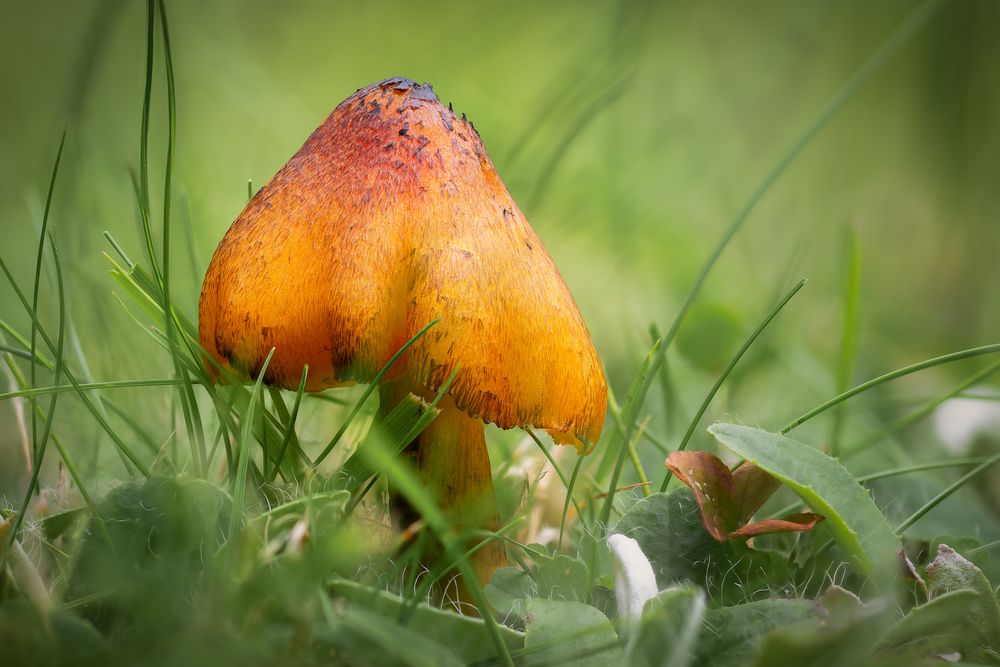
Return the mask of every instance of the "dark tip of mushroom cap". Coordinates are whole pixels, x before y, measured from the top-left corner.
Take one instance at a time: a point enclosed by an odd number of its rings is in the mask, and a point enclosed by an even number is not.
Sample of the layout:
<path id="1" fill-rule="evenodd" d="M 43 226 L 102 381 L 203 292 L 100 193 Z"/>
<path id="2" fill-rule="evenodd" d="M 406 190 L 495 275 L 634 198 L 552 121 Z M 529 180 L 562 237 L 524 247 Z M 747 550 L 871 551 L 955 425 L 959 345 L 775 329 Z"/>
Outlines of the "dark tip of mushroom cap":
<path id="1" fill-rule="evenodd" d="M 432 84 L 428 83 L 421 84 L 411 79 L 404 77 L 392 77 L 362 88 L 357 89 L 343 104 L 348 104 L 362 99 L 372 92 L 379 91 L 391 91 L 400 96 L 405 96 L 406 99 L 396 110 L 400 113 L 409 108 L 419 108 L 424 103 L 441 103 L 434 92 Z"/>

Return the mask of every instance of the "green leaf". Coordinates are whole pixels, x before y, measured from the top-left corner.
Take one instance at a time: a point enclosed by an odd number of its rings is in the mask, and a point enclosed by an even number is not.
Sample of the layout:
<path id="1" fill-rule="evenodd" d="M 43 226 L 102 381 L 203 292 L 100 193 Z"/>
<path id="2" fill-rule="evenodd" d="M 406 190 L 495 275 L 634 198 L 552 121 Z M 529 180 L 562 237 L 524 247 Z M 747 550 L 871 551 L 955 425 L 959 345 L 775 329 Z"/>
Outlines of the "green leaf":
<path id="1" fill-rule="evenodd" d="M 769 589 L 781 586 L 790 579 L 786 559 L 761 551 L 754 551 L 739 543 L 716 541 L 705 529 L 701 521 L 698 507 L 689 488 L 685 487 L 669 493 L 657 493 L 639 500 L 624 514 L 613 531 L 636 539 L 652 567 L 660 589 L 691 583 L 704 587 L 715 604 L 730 604 L 747 601 L 749 596 L 757 593 L 768 594 Z"/>
<path id="2" fill-rule="evenodd" d="M 841 667 L 870 664 L 869 657 L 875 628 L 868 627 L 863 620 L 847 628 L 828 631 L 824 628 L 812 625 L 778 630 L 764 638 L 757 659 L 751 664 L 755 667 L 786 667 L 790 665 L 828 665 Z"/>
<path id="3" fill-rule="evenodd" d="M 887 652 L 904 648 L 915 651 L 920 655 L 951 652 L 958 643 L 966 628 L 955 623 L 955 618 L 961 618 L 981 594 L 971 589 L 961 588 L 939 595 L 922 605 L 913 608 L 880 639 L 879 652 Z"/>
<path id="4" fill-rule="evenodd" d="M 629 644 L 626 657 L 626 664 L 639 666 L 676 667 L 686 667 L 692 664 L 698 639 L 701 632 L 705 607 L 705 596 L 703 590 L 692 587 L 679 587 L 662 591 L 653 599 L 648 602 L 634 638 Z"/>
<path id="5" fill-rule="evenodd" d="M 586 598 L 588 573 L 585 563 L 579 559 L 563 554 L 559 554 L 540 563 L 536 573 L 537 597 L 558 600 L 582 601 Z"/>
<path id="6" fill-rule="evenodd" d="M 708 429 L 721 444 L 770 473 L 792 488 L 815 512 L 825 517 L 834 537 L 857 569 L 864 573 L 888 571 L 895 564 L 895 554 L 901 549 L 898 537 L 867 491 L 856 482 L 850 473 L 834 459 L 811 447 L 788 437 L 745 426 L 718 423 Z"/>
<path id="7" fill-rule="evenodd" d="M 496 656 L 496 649 L 483 619 L 456 614 L 423 604 L 417 604 L 406 626 L 410 630 L 446 646 L 465 662 L 485 660 Z M 395 595 L 346 580 L 339 579 L 330 582 L 327 587 L 333 595 L 346 601 L 349 605 L 354 604 L 364 607 L 384 617 L 397 618 L 408 603 Z M 525 635 L 505 626 L 499 626 L 500 634 L 509 649 L 516 650 L 524 645 Z"/>
<path id="8" fill-rule="evenodd" d="M 970 589 L 979 593 L 979 597 L 967 606 L 964 614 L 952 617 L 952 621 L 965 629 L 961 636 L 961 643 L 954 648 L 967 660 L 988 660 L 995 663 L 1000 657 L 1000 610 L 990 582 L 979 568 L 946 545 L 941 545 L 934 560 L 925 568 L 929 594 L 932 600 L 947 593 L 964 589 Z"/>
<path id="9" fill-rule="evenodd" d="M 497 611 L 500 617 L 512 617 L 524 621 L 526 614 L 526 601 L 530 598 L 541 598 L 568 601 L 582 601 L 587 599 L 588 572 L 586 564 L 581 559 L 562 554 L 550 555 L 544 551 L 544 546 L 528 551 L 531 559 L 536 565 L 531 576 L 520 568 L 499 568 L 484 589 L 487 598 Z"/>
<path id="10" fill-rule="evenodd" d="M 818 622 L 795 624 L 774 630 L 763 638 L 760 651 L 754 663 L 755 667 L 785 667 L 789 665 L 825 665 L 846 667 L 871 663 L 870 657 L 875 644 L 885 625 L 887 607 L 882 602 L 865 605 L 852 593 L 837 586 L 833 586 L 817 600 Z"/>
<path id="11" fill-rule="evenodd" d="M 776 599 L 758 601 L 740 605 L 707 610 L 704 619 L 704 626 L 693 663 L 701 667 L 744 667 L 757 654 L 764 636 L 777 628 L 792 626 L 808 626 L 817 623 L 811 614 L 815 604 L 807 600 L 791 600 Z"/>
<path id="12" fill-rule="evenodd" d="M 74 523 L 79 518 L 87 512 L 87 507 L 78 507 L 71 509 L 57 512 L 42 518 L 40 522 L 44 531 L 46 539 L 50 540 L 55 540 L 69 529 Z"/>
<path id="13" fill-rule="evenodd" d="M 172 479 L 153 477 L 141 482 L 130 482 L 115 488 L 98 504 L 98 516 L 90 519 L 68 583 L 67 596 L 68 601 L 93 599 L 82 606 L 82 614 L 103 630 L 111 630 L 115 623 L 130 624 L 132 614 L 137 614 L 153 623 L 162 616 L 168 617 L 178 609 L 190 604 L 189 599 L 198 588 L 207 555 L 215 553 L 220 546 L 221 531 L 230 510 L 229 500 L 215 487 L 203 481 L 181 482 Z M 106 533 L 98 523 L 103 520 Z"/>
<path id="14" fill-rule="evenodd" d="M 91 666 L 113 664 L 108 644 L 93 626 L 69 611 L 55 610 L 43 617 L 26 599 L 14 599 L 0 606 L 0 647 L 4 665 L 60 665 Z"/>
<path id="15" fill-rule="evenodd" d="M 353 651 L 345 661 L 349 664 L 360 657 L 367 664 L 394 664 L 412 667 L 461 667 L 464 663 L 447 647 L 448 641 L 436 641 L 423 632 L 404 626 L 373 611 L 355 605 L 338 612 L 330 612 L 327 620 L 329 628 L 334 634 L 334 645 L 345 644 Z M 352 655 L 356 650 L 360 655 Z"/>
<path id="16" fill-rule="evenodd" d="M 688 487 L 668 493 L 657 493 L 637 501 L 621 518 L 615 527 L 614 532 L 623 534 L 637 540 L 643 552 L 650 561 L 660 589 L 690 582 L 701 584 L 705 581 L 705 566 L 712 561 L 728 560 L 726 547 L 713 539 L 703 527 L 695 500 Z"/>
<path id="17" fill-rule="evenodd" d="M 515 618 L 523 622 L 526 616 L 526 600 L 532 593 L 535 587 L 531 578 L 527 572 L 516 568 L 504 567 L 495 571 L 489 582 L 484 588 L 484 592 L 489 602 L 497 612 L 500 619 L 505 620 Z"/>
<path id="18" fill-rule="evenodd" d="M 524 665 L 537 665 L 572 664 L 581 667 L 604 666 L 617 666 L 623 664 L 624 656 L 616 633 L 608 618 L 594 607 L 577 602 L 537 599 L 530 599 L 527 603 Z"/>

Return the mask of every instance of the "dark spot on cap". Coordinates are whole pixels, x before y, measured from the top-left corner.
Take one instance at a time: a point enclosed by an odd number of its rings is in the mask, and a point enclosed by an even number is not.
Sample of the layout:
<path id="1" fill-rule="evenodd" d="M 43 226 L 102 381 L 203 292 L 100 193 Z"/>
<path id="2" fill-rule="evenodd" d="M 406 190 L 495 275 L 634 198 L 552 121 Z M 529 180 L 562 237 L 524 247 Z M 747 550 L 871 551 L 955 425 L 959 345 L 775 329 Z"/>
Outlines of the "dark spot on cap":
<path id="1" fill-rule="evenodd" d="M 448 131 L 453 131 L 453 125 L 450 120 L 447 114 L 442 109 L 440 112 L 440 116 L 444 125 Z"/>
<path id="2" fill-rule="evenodd" d="M 418 138 L 419 146 L 415 149 L 413 154 L 416 158 L 419 154 L 423 149 L 425 147 L 431 142 L 426 136 L 420 135 Z"/>
<path id="3" fill-rule="evenodd" d="M 409 129 L 409 123 L 407 122 L 408 123 L 404 123 L 403 127 L 398 132 L 400 136 L 407 136 Z"/>

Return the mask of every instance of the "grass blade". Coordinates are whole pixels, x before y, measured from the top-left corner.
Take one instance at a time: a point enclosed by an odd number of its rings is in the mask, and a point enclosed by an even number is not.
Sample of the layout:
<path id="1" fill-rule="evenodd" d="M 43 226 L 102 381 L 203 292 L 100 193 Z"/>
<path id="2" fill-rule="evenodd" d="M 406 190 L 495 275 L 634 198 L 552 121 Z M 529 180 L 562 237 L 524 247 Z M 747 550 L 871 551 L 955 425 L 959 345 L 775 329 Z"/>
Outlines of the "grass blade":
<path id="1" fill-rule="evenodd" d="M 144 387 L 172 387 L 180 384 L 181 380 L 173 378 L 162 379 L 150 378 L 152 379 L 126 380 L 85 383 L 80 383 L 75 386 L 71 384 L 66 384 L 26 389 L 10 392 L 0 393 L 0 401 L 22 397 L 37 397 L 77 391 L 90 391 Z"/>
<path id="2" fill-rule="evenodd" d="M 939 504 L 970 481 L 1000 461 L 1000 452 L 983 462 L 926 503 L 907 518 L 894 530 L 898 536 L 903 533 L 921 518 Z"/>
<path id="3" fill-rule="evenodd" d="M 34 312 L 38 311 L 39 292 L 41 280 L 41 274 L 45 243 L 48 236 L 48 224 L 54 190 L 67 133 L 64 128 L 60 141 L 50 179 L 42 220 L 36 257 L 31 307 Z M 37 326 L 32 322 L 30 333 L 30 341 L 29 352 L 30 356 L 29 373 L 31 387 L 37 386 L 36 365 L 37 339 Z M 36 411 L 31 409 L 31 431 L 33 456 L 37 457 L 38 444 L 36 431 L 37 427 Z"/>
<path id="4" fill-rule="evenodd" d="M 970 358 L 982 355 L 1000 352 L 1000 343 L 965 350 L 937 357 L 899 369 L 875 378 L 853 388 L 823 403 L 797 418 L 782 428 L 778 433 L 785 434 L 808 420 L 853 397 L 870 389 L 890 381 L 930 368 L 943 364 Z"/>
<path id="5" fill-rule="evenodd" d="M 705 412 L 716 394 L 731 372 L 746 352 L 783 308 L 797 293 L 806 284 L 807 280 L 803 278 L 793 287 L 763 319 L 731 359 L 705 398 L 692 420 L 676 451 L 684 451 Z M 661 492 L 665 492 L 671 478 L 669 468 L 660 487 Z"/>
<path id="6" fill-rule="evenodd" d="M 367 400 L 378 386 L 380 381 L 406 351 L 433 326 L 441 320 L 435 319 L 423 327 L 398 350 L 375 376 L 371 381 L 351 412 L 328 444 L 314 462 L 313 467 L 317 467 L 330 453 L 337 445 L 351 423 Z"/>
<path id="7" fill-rule="evenodd" d="M 897 419 L 879 431 L 862 439 L 849 448 L 845 448 L 845 456 L 855 454 L 901 430 L 915 423 L 929 414 L 937 407 L 950 398 L 960 394 L 967 389 L 979 383 L 1000 370 L 1000 359 L 975 373 L 949 391 L 925 403 L 912 412 Z"/>
<path id="8" fill-rule="evenodd" d="M 167 94 L 168 128 L 164 182 L 162 224 L 162 304 L 165 315 L 165 330 L 176 375 L 181 379 L 180 402 L 191 449 L 191 455 L 197 476 L 204 476 L 207 467 L 206 450 L 203 430 L 192 386 L 187 372 L 179 358 L 179 350 L 176 334 L 170 288 L 171 209 L 172 173 L 176 139 L 176 95 L 167 16 L 163 0 L 158 0 Z M 152 50 L 154 45 L 151 40 L 147 49 Z"/>
<path id="9" fill-rule="evenodd" d="M 257 399 L 267 367 L 276 349 L 272 348 L 263 363 L 250 395 L 249 403 L 243 415 L 239 439 L 237 443 L 237 471 L 233 495 L 233 506 L 231 512 L 227 544 L 230 554 L 231 564 L 235 565 L 238 554 L 240 527 L 242 522 L 244 509 L 248 470 L 251 457 L 251 443 L 254 419 L 257 405 Z"/>
<path id="10" fill-rule="evenodd" d="M 159 267 L 151 227 L 151 207 L 149 187 L 148 151 L 153 72 L 155 29 L 155 11 L 154 0 L 147 0 L 146 62 L 145 77 L 140 134 L 140 169 L 138 185 L 139 205 L 142 231 L 146 245 L 148 259 L 158 286 L 162 289 L 162 278 Z"/>
<path id="11" fill-rule="evenodd" d="M 309 368 L 307 364 L 303 368 L 302 376 L 296 392 L 292 411 L 287 421 L 287 427 L 280 446 L 274 466 L 268 481 L 273 482 L 276 478 L 284 459 L 289 444 L 295 432 L 295 426 L 303 394 L 305 389 Z"/>
<path id="12" fill-rule="evenodd" d="M 623 413 L 629 416 L 624 421 L 626 429 L 618 440 L 617 455 L 614 468 L 609 482 L 607 495 L 600 516 L 600 525 L 606 527 L 610 519 L 611 511 L 618 482 L 628 450 L 628 444 L 631 439 L 635 421 L 634 415 L 638 410 L 638 405 L 641 401 L 641 387 L 648 386 L 647 381 L 655 374 L 654 361 L 658 356 L 662 345 L 659 340 L 649 352 L 639 372 L 634 381 L 626 400 Z M 609 449 L 607 456 L 612 455 L 616 450 Z"/>
<path id="13" fill-rule="evenodd" d="M 151 476 L 148 468 L 135 455 L 110 425 L 80 386 L 75 376 L 68 368 L 64 368 L 64 373 L 83 404 L 94 417 L 116 445 L 121 453 L 146 477 Z M 30 305 L 23 292 L 17 284 L 4 261 L 0 257 L 0 269 L 4 274 L 27 313 L 36 326 L 39 334 L 52 352 L 56 352 L 59 348 L 48 335 L 38 319 L 37 314 L 31 309 Z"/>
<path id="14" fill-rule="evenodd" d="M 378 447 L 389 451 L 395 456 L 401 452 L 425 430 L 441 411 L 437 407 L 452 384 L 459 371 L 459 366 L 455 367 L 432 401 L 425 406 L 420 398 L 412 394 L 405 395 L 382 420 L 380 427 L 381 432 L 377 442 L 369 444 L 370 439 L 366 439 L 351 458 L 346 461 L 340 471 L 348 480 L 356 482 L 352 491 L 353 497 L 346 507 L 344 517 L 349 516 L 374 484 L 374 478 L 361 490 L 360 485 L 378 468 L 372 468 L 368 459 L 368 453 L 372 447 Z M 419 414 L 415 420 L 411 417 L 415 409 Z"/>
<path id="15" fill-rule="evenodd" d="M 51 400 L 43 429 L 42 437 L 35 450 L 30 480 L 21 507 L 11 528 L 7 546 L 11 547 L 15 542 L 24 518 L 29 510 L 31 498 L 37 485 L 40 472 L 51 433 L 58 395 L 54 395 Z M 62 272 L 57 249 L 50 235 L 48 239 L 51 246 L 57 274 L 57 291 L 59 307 L 59 318 L 57 340 L 57 346 L 55 357 L 54 381 L 58 382 L 63 369 L 63 348 L 65 337 L 65 298 Z M 36 418 L 36 412 L 33 408 L 32 412 L 33 424 Z M 36 289 L 38 274 L 36 269 Z M 37 331 L 37 326 L 32 328 Z"/>
<path id="16" fill-rule="evenodd" d="M 650 417 L 648 416 L 637 429 L 637 434 L 628 440 L 628 455 L 641 486 L 643 493 L 647 496 L 651 494 L 650 483 L 639 458 L 636 443 L 644 436 Z M 616 428 L 620 434 L 624 434 L 626 429 L 621 416 L 621 409 L 617 402 L 612 388 L 608 386 L 608 410 L 612 416 Z"/>
<path id="17" fill-rule="evenodd" d="M 632 73 L 628 73 L 616 81 L 581 110 L 560 141 L 552 151 L 543 166 L 539 171 L 536 178 L 536 184 L 528 200 L 527 209 L 535 209 L 542 200 L 546 192 L 559 163 L 574 141 L 601 113 L 617 101 L 626 89 L 632 77 Z"/>
<path id="18" fill-rule="evenodd" d="M 856 350 L 858 324 L 857 315 L 860 275 L 860 264 L 856 237 L 853 226 L 846 226 L 845 254 L 845 276 L 840 349 L 836 389 L 838 394 L 847 390 L 850 385 L 851 371 Z M 840 440 L 845 414 L 844 406 L 840 405 L 834 412 L 830 435 L 830 455 L 836 458 L 841 450 Z"/>
<path id="19" fill-rule="evenodd" d="M 529 428 L 524 430 L 534 442 L 546 458 L 567 491 L 566 505 L 573 503 L 579 517 L 584 515 L 576 499 L 570 494 L 570 482 L 557 464 L 551 453 L 545 446 L 537 436 L 532 429 Z M 578 462 L 584 458 L 582 456 L 578 456 Z"/>

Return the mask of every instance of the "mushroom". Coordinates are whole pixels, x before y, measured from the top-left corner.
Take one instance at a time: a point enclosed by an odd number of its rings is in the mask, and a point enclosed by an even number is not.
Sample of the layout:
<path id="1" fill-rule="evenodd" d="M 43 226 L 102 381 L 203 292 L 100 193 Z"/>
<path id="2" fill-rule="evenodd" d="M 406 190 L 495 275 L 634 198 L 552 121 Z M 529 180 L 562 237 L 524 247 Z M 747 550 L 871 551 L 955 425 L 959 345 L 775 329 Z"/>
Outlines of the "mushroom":
<path id="1" fill-rule="evenodd" d="M 504 428 L 533 427 L 547 430 L 557 442 L 586 450 L 600 435 L 606 408 L 606 381 L 585 325 L 556 267 L 497 174 L 473 125 L 440 103 L 430 85 L 396 77 L 361 89 L 337 106 L 282 169 L 251 200 L 223 238 L 207 270 L 199 306 L 199 333 L 202 346 L 222 366 L 255 379 L 271 347 L 275 349 L 263 381 L 288 389 L 298 387 L 304 365 L 310 366 L 306 390 L 315 391 L 355 382 L 369 382 L 406 341 L 431 321 L 440 320 L 394 364 L 379 386 L 382 413 L 408 394 L 429 398 L 458 370 L 433 422 L 407 449 L 422 481 L 453 520 L 465 528 L 497 529 L 498 519 L 483 422 Z M 505 561 L 502 547 L 495 541 L 472 557 L 479 578 L 484 581 Z"/>

